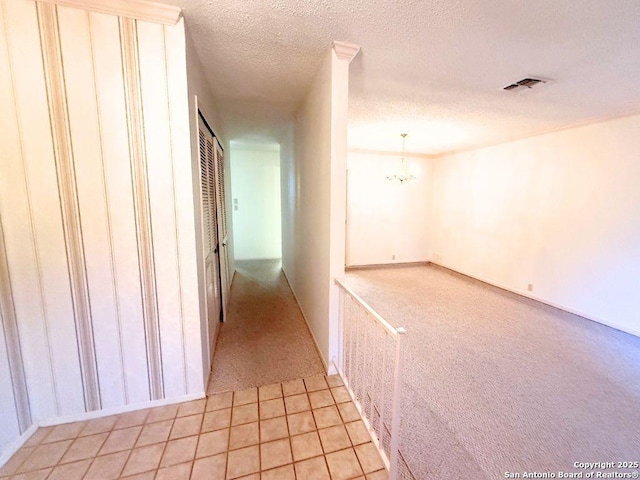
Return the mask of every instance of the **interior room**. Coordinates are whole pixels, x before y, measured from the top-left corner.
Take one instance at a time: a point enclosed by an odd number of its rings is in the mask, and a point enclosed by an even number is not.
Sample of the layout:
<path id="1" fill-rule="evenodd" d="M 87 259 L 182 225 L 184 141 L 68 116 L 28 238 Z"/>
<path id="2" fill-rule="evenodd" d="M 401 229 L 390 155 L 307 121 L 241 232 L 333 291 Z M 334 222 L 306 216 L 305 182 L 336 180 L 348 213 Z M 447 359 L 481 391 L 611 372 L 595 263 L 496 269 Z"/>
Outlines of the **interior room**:
<path id="1" fill-rule="evenodd" d="M 538 475 L 585 479 L 588 473 L 633 478 L 638 472 L 640 405 L 640 110 L 640 5 L 636 0 L 507 2 L 484 0 L 410 2 L 155 0 L 0 0 L 0 479 L 111 479 L 488 480 Z"/>

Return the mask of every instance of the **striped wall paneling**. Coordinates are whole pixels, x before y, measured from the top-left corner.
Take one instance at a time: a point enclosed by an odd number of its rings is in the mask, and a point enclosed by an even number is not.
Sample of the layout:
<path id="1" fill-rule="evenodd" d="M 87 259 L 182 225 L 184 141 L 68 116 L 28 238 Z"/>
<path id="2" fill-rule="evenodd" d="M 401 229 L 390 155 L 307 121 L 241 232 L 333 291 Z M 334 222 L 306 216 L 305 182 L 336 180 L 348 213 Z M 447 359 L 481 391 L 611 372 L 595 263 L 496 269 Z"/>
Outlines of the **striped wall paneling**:
<path id="1" fill-rule="evenodd" d="M 197 285 L 192 174 L 191 170 L 184 28 L 182 21 L 173 27 L 28 0 L 0 0 L 0 83 L 8 88 L 0 88 L 0 142 L 3 146 L 0 176 L 0 291 L 3 335 L 0 339 L 1 424 L 10 426 L 0 436 L 0 456 L 32 423 L 73 416 L 100 409 L 111 409 L 200 393 L 204 390 Z"/>

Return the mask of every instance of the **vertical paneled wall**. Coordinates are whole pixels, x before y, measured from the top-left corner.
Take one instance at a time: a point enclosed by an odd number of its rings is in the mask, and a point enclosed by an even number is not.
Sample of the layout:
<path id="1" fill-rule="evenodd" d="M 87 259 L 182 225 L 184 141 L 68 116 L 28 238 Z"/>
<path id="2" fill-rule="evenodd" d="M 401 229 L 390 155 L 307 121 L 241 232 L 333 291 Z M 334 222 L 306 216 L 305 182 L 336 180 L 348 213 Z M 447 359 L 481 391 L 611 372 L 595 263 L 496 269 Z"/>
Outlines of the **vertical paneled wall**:
<path id="1" fill-rule="evenodd" d="M 0 446 L 10 444 L 12 440 L 19 437 L 26 432 L 32 424 L 32 420 L 25 375 L 16 316 L 12 296 L 10 279 L 4 245 L 4 236 L 0 222 L 0 343 L 0 407 L 2 411 L 0 418 Z M 2 455 L 2 450 L 0 450 L 0 458 Z"/>
<path id="2" fill-rule="evenodd" d="M 0 0 L 0 212 L 6 273 L 2 278 L 3 334 L 0 343 L 1 430 L 20 434 L 20 401 L 24 402 L 35 422 L 157 400 L 196 395 L 204 391 L 197 287 L 192 179 L 190 156 L 184 28 L 182 21 L 171 27 L 26 0 Z M 14 371 L 23 370 L 28 397 L 16 401 Z M 7 368 L 16 346 L 21 368 Z M 5 312 L 13 312 L 14 330 Z"/>

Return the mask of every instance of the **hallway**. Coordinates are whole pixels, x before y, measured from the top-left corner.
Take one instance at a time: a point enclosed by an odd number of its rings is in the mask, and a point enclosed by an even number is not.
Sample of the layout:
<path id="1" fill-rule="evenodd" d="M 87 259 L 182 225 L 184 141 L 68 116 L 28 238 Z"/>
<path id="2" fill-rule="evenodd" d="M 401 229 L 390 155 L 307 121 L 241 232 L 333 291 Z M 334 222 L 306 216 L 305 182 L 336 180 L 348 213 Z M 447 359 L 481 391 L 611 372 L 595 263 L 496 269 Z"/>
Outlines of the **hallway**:
<path id="1" fill-rule="evenodd" d="M 301 312 L 283 274 L 279 260 L 236 261 L 236 274 L 233 284 L 227 321 L 221 325 L 214 355 L 213 369 L 208 388 L 208 394 L 239 390 L 324 374 L 323 365 Z"/>

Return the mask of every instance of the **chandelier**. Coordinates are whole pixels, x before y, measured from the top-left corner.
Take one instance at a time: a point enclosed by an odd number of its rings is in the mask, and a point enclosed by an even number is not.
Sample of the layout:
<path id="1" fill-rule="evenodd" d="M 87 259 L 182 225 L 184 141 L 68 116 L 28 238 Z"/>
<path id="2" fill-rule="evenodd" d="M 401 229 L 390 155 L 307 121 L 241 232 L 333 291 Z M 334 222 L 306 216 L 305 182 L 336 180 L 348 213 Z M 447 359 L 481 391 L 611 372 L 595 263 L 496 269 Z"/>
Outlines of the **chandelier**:
<path id="1" fill-rule="evenodd" d="M 406 164 L 405 159 L 405 142 L 407 133 L 401 134 L 402 140 L 402 154 L 400 162 L 398 168 L 394 173 L 387 175 L 387 179 L 392 182 L 398 182 L 399 184 L 403 184 L 408 182 L 416 178 L 409 170 Z"/>

